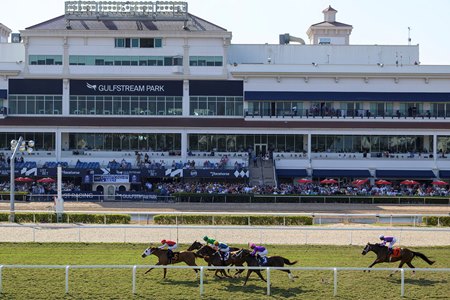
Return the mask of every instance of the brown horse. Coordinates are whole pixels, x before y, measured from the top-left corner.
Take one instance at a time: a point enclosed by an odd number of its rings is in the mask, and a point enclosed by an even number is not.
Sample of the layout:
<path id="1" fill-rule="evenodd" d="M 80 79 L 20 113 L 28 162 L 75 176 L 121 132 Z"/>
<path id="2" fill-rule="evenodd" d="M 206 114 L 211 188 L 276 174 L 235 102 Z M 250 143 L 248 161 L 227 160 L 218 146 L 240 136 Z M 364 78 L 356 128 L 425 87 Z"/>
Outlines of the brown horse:
<path id="1" fill-rule="evenodd" d="M 155 247 L 150 247 L 145 249 L 141 256 L 144 258 L 152 254 L 158 257 L 158 261 L 155 265 L 168 265 L 169 262 L 167 254 L 168 250 L 162 249 Z M 195 259 L 196 257 L 194 253 L 189 251 L 183 251 L 179 252 L 174 252 L 170 264 L 176 264 L 174 263 L 184 262 L 190 266 L 197 266 Z M 167 269 L 164 267 L 164 274 L 163 278 L 166 278 Z M 151 268 L 144 273 L 146 274 L 155 268 Z M 192 269 L 197 273 L 199 269 Z"/>
<path id="2" fill-rule="evenodd" d="M 259 267 L 260 265 L 258 258 L 255 256 L 249 255 L 252 253 L 247 249 L 242 249 L 232 256 L 237 259 L 242 259 L 246 262 L 249 267 Z M 263 266 L 272 267 L 284 267 L 285 264 L 289 265 L 293 265 L 297 263 L 297 261 L 291 262 L 287 259 L 283 257 L 279 256 L 272 256 L 267 258 L 267 263 Z M 247 273 L 244 285 L 245 286 L 249 277 L 252 272 L 255 272 L 263 281 L 267 282 L 261 274 L 261 270 L 257 270 L 249 269 Z M 288 277 L 293 281 L 296 276 L 293 276 L 290 270 L 279 270 L 288 273 Z"/>
<path id="3" fill-rule="evenodd" d="M 393 262 L 400 261 L 398 268 L 402 268 L 405 263 L 411 268 L 415 268 L 411 262 L 414 257 L 419 257 L 430 265 L 434 264 L 435 261 L 431 261 L 428 257 L 421 253 L 410 250 L 406 248 L 400 248 L 400 252 L 398 256 L 388 255 L 388 247 L 381 245 L 377 243 L 375 244 L 368 243 L 362 251 L 362 255 L 366 255 L 368 252 L 373 251 L 377 256 L 375 260 L 369 267 L 370 268 L 379 263 L 388 262 Z M 392 276 L 392 274 L 389 275 Z"/>
<path id="4" fill-rule="evenodd" d="M 203 245 L 196 253 L 196 255 L 204 258 L 204 259 L 208 264 L 209 267 L 210 265 L 217 266 L 233 266 L 231 265 L 239 266 L 243 266 L 244 261 L 242 259 L 234 258 L 233 255 L 235 253 L 230 251 L 227 258 L 223 260 L 219 252 L 213 248 L 207 245 Z M 229 271 L 227 272 L 223 269 L 217 269 L 214 275 L 219 278 L 223 278 L 218 275 L 219 271 L 223 276 L 230 278 Z M 244 271 L 243 269 L 237 271 L 234 276 L 236 276 Z"/>
<path id="5" fill-rule="evenodd" d="M 200 242 L 196 241 L 195 240 L 187 250 L 188 251 L 198 250 L 202 247 L 205 246 Z M 237 251 L 241 248 L 233 247 L 228 247 L 230 248 L 230 252 Z"/>

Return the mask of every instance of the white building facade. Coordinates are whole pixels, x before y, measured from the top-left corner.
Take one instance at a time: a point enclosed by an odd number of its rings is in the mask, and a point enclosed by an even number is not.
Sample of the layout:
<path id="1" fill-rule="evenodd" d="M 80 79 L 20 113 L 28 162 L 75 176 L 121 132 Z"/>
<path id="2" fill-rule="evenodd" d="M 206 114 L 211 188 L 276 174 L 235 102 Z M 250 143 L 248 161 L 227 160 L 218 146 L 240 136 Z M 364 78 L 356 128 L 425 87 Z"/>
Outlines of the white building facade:
<path id="1" fill-rule="evenodd" d="M 313 25 L 307 31 L 310 44 L 293 44 L 286 40 L 278 45 L 250 45 L 232 44 L 232 32 L 189 13 L 186 2 L 169 2 L 164 5 L 150 2 L 90 2 L 70 1 L 65 3 L 65 15 L 21 30 L 21 43 L 0 43 L 0 99 L 4 113 L 0 120 L 0 147 L 8 149 L 10 140 L 21 135 L 36 141 L 36 153 L 27 159 L 37 161 L 38 166 L 48 161 L 63 162 L 74 165 L 76 161 L 99 162 L 103 166 L 111 160 L 125 157 L 134 164 L 135 151 L 149 152 L 154 159 L 165 162 L 195 160 L 198 167 L 204 164 L 205 160 L 220 161 L 220 156 L 211 156 L 211 152 L 227 154 L 234 159 L 229 161 L 247 164 L 249 148 L 252 155 L 269 152 L 273 157 L 277 179 L 291 181 L 302 176 L 356 178 L 404 178 L 430 180 L 434 178 L 450 178 L 450 160 L 446 154 L 450 144 L 450 66 L 420 65 L 419 45 L 350 45 L 351 25 L 336 22 L 336 10 L 330 7 L 324 10 L 324 21 Z"/>

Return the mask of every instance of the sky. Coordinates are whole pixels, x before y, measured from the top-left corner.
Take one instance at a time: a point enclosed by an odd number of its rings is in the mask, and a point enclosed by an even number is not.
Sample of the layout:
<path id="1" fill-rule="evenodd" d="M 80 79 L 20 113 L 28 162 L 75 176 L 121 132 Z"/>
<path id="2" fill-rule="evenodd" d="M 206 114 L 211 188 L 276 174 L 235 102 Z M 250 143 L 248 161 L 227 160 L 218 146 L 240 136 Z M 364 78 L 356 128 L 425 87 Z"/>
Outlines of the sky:
<path id="1" fill-rule="evenodd" d="M 303 38 L 308 43 L 306 32 L 310 25 L 324 21 L 322 10 L 330 5 L 337 10 L 336 21 L 354 26 L 350 39 L 350 44 L 359 45 L 407 45 L 410 36 L 412 45 L 420 44 L 420 64 L 435 65 L 450 65 L 450 39 L 448 39 L 450 28 L 450 0 L 378 0 L 374 1 L 364 0 L 280 0 L 276 1 L 260 0 L 188 0 L 188 9 L 190 13 L 231 31 L 233 35 L 232 44 L 278 44 L 279 34 L 288 33 L 292 36 Z M 0 14 L 0 22 L 15 32 L 64 14 L 64 0 L 4 0 L 1 5 Z"/>

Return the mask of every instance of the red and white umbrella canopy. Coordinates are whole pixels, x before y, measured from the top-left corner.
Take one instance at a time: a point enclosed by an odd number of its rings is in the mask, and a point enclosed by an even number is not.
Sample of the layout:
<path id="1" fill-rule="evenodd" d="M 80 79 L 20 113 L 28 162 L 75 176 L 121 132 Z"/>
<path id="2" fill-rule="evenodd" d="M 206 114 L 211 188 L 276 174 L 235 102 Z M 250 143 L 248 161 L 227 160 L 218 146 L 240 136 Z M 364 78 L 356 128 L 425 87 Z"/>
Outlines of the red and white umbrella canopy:
<path id="1" fill-rule="evenodd" d="M 392 183 L 386 180 L 380 179 L 381 180 L 377 180 L 375 183 L 375 184 L 380 185 L 391 185 Z"/>
<path id="2" fill-rule="evenodd" d="M 364 184 L 368 182 L 368 179 L 358 179 L 356 180 L 355 180 L 351 183 L 354 185 L 359 186 Z"/>
<path id="3" fill-rule="evenodd" d="M 432 182 L 433 185 L 444 186 L 450 184 L 444 181 L 438 180 L 436 180 Z"/>
<path id="4" fill-rule="evenodd" d="M 298 179 L 297 182 L 301 184 L 312 183 L 312 180 L 307 178 L 300 178 L 302 179 Z"/>
<path id="5" fill-rule="evenodd" d="M 38 183 L 54 183 L 55 181 L 54 179 L 49 177 L 47 177 L 37 180 Z"/>
<path id="6" fill-rule="evenodd" d="M 402 185 L 416 185 L 420 184 L 419 182 L 412 180 L 405 180 L 399 183 Z"/>
<path id="7" fill-rule="evenodd" d="M 14 180 L 17 182 L 26 183 L 33 182 L 34 180 L 34 179 L 27 177 L 19 177 Z"/>
<path id="8" fill-rule="evenodd" d="M 325 179 L 319 182 L 322 184 L 334 184 L 338 183 L 338 181 L 334 179 Z"/>

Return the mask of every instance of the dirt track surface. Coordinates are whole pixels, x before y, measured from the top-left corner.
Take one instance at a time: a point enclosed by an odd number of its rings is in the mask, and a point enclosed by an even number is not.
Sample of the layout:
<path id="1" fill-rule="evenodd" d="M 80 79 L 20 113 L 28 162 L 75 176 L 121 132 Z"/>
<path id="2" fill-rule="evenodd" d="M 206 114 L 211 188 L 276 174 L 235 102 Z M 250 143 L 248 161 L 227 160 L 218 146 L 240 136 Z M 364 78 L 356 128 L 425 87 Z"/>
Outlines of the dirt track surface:
<path id="1" fill-rule="evenodd" d="M 271 204 L 223 203 L 158 203 L 136 202 L 66 202 L 64 205 L 65 211 L 150 211 L 173 212 L 206 211 L 217 212 L 269 212 L 302 213 L 320 212 L 327 213 L 349 213 L 358 214 L 362 213 L 375 214 L 450 214 L 450 205 L 382 205 L 360 204 L 289 204 L 285 203 Z M 51 202 L 18 202 L 14 205 L 16 210 L 48 210 L 53 209 Z M 9 202 L 5 201 L 0 201 L 0 210 L 9 210 Z"/>
<path id="2" fill-rule="evenodd" d="M 39 225 L 32 227 L 24 225 L 17 225 L 11 227 L 6 223 L 2 223 L 0 233 L 0 242 L 121 242 L 144 243 L 157 243 L 162 239 L 173 239 L 181 243 L 191 243 L 195 240 L 200 240 L 205 234 L 229 243 L 240 244 L 250 242 L 257 242 L 265 244 L 323 244 L 346 245 L 364 245 L 368 242 L 377 242 L 379 234 L 393 235 L 398 238 L 398 246 L 439 246 L 450 245 L 450 228 L 432 228 L 390 227 L 386 225 L 351 224 L 340 224 L 300 227 L 267 227 L 263 228 L 255 226 L 235 227 L 209 227 L 191 226 L 187 227 L 165 226 L 92 226 L 67 224 Z M 450 206 L 416 205 L 407 206 L 389 205 L 357 205 L 335 204 L 216 204 L 194 203 L 155 203 L 151 204 L 139 202 L 107 203 L 86 203 L 66 202 L 64 211 L 122 211 L 185 212 L 194 211 L 231 213 L 236 212 L 270 212 L 307 213 L 314 212 L 334 213 L 401 214 L 450 214 Z M 53 208 L 50 203 L 19 203 L 16 204 L 16 210 L 49 210 Z M 0 210 L 9 210 L 9 202 L 1 202 Z"/>

